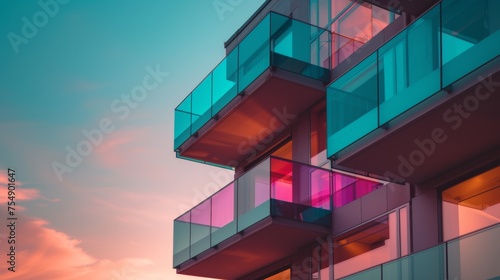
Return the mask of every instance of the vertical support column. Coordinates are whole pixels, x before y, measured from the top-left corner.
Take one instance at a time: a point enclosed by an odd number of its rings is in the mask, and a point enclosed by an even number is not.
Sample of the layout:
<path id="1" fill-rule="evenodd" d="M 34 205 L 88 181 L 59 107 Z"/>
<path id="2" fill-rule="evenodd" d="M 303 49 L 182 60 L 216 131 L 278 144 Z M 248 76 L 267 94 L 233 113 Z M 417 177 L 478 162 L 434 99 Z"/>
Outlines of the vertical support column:
<path id="1" fill-rule="evenodd" d="M 292 157 L 294 161 L 302 163 L 309 164 L 310 160 L 310 114 L 309 110 L 300 115 L 296 124 L 292 132 Z M 296 203 L 305 204 L 310 196 L 310 176 L 300 164 L 293 164 L 293 202 Z"/>
<path id="2" fill-rule="evenodd" d="M 438 208 L 439 202 L 439 195 L 437 189 L 432 189 L 411 199 L 411 218 L 412 232 L 412 251 L 414 252 L 419 251 L 438 245 L 439 241 L 439 220 L 440 212 Z"/>

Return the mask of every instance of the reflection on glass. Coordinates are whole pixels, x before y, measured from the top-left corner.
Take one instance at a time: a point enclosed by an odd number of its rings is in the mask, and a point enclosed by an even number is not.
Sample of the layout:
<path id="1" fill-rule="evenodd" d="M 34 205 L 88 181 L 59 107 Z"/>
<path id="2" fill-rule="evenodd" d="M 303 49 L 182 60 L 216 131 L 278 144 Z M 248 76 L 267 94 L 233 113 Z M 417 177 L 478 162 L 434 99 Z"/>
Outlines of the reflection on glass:
<path id="1" fill-rule="evenodd" d="M 388 261 L 397 258 L 398 254 L 397 250 L 398 246 L 397 241 L 396 212 L 368 223 L 354 230 L 333 239 L 334 246 L 334 273 L 335 279 L 337 279 Z"/>
<path id="2" fill-rule="evenodd" d="M 446 241 L 489 226 L 500 222 L 500 187 L 497 182 L 500 180 L 500 167 L 497 167 L 456 185 L 446 190 L 442 193 L 443 231 L 443 239 Z"/>

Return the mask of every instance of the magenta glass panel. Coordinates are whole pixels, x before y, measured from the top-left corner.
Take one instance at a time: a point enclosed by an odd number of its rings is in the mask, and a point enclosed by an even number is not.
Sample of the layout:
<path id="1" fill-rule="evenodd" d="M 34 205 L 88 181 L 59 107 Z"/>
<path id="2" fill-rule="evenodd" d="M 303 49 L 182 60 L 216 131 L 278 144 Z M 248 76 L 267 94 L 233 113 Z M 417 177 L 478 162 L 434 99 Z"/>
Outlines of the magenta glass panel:
<path id="1" fill-rule="evenodd" d="M 325 170 L 320 169 L 316 169 L 309 167 L 312 169 L 311 176 L 311 206 L 324 209 L 331 210 L 331 177 L 330 172 Z"/>
<path id="2" fill-rule="evenodd" d="M 293 163 L 291 162 L 280 160 L 273 158 L 271 162 L 271 197 L 277 200 L 289 202 L 293 202 Z"/>
<path id="3" fill-rule="evenodd" d="M 212 227 L 216 228 L 220 228 L 228 224 L 234 220 L 234 212 L 235 207 L 234 204 L 235 200 L 234 189 L 234 183 L 233 182 L 212 196 L 212 201 Z"/>
<path id="4" fill-rule="evenodd" d="M 333 201 L 334 207 L 340 207 L 357 199 L 379 188 L 382 184 L 378 182 L 346 175 L 339 173 L 334 173 L 334 188 Z"/>

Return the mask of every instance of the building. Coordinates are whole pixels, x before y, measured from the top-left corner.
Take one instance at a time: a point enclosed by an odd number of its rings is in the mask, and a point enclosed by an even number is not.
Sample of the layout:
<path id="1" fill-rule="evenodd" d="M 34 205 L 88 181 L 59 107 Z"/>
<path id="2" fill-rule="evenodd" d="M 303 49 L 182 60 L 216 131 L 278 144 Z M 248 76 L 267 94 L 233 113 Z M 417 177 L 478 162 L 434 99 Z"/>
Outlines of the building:
<path id="1" fill-rule="evenodd" d="M 229 279 L 500 279 L 500 76 L 500 1 L 494 0 L 269 0 L 224 44 L 228 55 L 175 109 L 175 149 L 177 157 L 236 170 L 234 181 L 174 221 L 174 266 L 180 274 Z"/>

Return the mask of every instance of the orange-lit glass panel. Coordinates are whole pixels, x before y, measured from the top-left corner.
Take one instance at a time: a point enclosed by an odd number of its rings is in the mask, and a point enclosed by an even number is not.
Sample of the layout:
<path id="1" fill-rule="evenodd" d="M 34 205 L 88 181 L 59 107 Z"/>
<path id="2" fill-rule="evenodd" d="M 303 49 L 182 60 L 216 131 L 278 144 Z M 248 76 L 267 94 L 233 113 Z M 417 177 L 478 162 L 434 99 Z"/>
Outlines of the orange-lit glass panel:
<path id="1" fill-rule="evenodd" d="M 497 167 L 456 185 L 446 190 L 442 193 L 443 231 L 443 239 L 446 241 L 462 235 L 496 224 L 500 222 L 500 167 Z"/>
<path id="2" fill-rule="evenodd" d="M 398 257 L 397 244 L 397 240 L 396 211 L 389 215 L 370 222 L 359 228 L 333 239 L 334 255 L 334 278 L 337 279 L 360 271 L 379 264 L 389 261 Z"/>

